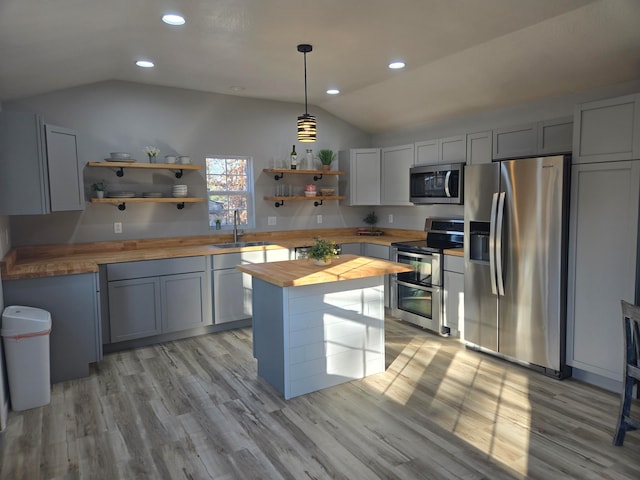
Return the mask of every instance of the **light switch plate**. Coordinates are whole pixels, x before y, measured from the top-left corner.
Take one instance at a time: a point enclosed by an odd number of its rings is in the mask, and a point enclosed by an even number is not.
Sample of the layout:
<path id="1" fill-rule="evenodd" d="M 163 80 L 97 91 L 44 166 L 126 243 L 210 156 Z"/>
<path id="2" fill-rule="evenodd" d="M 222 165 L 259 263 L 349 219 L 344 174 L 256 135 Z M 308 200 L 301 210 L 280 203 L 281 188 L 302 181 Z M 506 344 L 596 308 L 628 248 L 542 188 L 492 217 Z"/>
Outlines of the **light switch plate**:
<path id="1" fill-rule="evenodd" d="M 274 216 L 268 216 L 268 225 L 271 226 L 275 226 L 276 224 L 276 217 Z"/>

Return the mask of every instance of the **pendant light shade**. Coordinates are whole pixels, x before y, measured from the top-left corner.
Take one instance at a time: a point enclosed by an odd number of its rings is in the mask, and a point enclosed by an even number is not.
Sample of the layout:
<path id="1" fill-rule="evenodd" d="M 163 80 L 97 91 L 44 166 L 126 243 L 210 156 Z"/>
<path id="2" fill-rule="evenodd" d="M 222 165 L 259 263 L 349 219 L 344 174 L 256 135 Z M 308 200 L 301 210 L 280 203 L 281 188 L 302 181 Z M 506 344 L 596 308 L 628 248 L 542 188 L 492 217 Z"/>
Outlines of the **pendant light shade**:
<path id="1" fill-rule="evenodd" d="M 312 46 L 308 44 L 301 44 L 297 46 L 297 51 L 303 53 L 304 57 L 304 71 L 305 93 L 305 114 L 298 116 L 297 124 L 298 136 L 298 141 L 307 143 L 316 141 L 317 125 L 315 116 L 308 114 L 307 107 L 307 84 L 306 61 L 306 54 L 312 51 Z"/>

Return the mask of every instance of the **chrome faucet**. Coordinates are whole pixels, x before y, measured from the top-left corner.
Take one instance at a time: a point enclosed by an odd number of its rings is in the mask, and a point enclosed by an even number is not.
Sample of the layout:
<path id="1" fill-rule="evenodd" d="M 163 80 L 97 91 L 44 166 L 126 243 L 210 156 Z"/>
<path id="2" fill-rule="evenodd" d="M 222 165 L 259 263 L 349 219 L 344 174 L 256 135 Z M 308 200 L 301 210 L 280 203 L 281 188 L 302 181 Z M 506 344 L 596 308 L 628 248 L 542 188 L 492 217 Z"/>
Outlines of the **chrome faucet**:
<path id="1" fill-rule="evenodd" d="M 238 240 L 238 233 L 237 226 L 239 219 L 239 214 L 237 209 L 235 209 L 233 215 L 234 226 L 233 231 L 233 241 L 235 244 Z"/>

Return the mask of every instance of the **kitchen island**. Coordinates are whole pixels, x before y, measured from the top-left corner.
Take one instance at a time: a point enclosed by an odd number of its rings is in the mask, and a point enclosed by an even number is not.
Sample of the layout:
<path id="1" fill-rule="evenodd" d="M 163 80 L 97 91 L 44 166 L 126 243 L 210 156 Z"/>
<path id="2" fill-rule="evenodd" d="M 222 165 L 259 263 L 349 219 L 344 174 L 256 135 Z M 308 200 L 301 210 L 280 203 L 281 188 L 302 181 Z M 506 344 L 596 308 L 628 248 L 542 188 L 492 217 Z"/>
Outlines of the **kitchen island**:
<path id="1" fill-rule="evenodd" d="M 252 275 L 253 295 L 253 351 L 258 363 L 258 375 L 272 385 L 287 399 L 385 371 L 384 320 L 384 275 L 412 270 L 408 266 L 389 261 L 354 255 L 342 255 L 327 266 L 318 266 L 308 259 L 237 266 L 240 271 Z"/>

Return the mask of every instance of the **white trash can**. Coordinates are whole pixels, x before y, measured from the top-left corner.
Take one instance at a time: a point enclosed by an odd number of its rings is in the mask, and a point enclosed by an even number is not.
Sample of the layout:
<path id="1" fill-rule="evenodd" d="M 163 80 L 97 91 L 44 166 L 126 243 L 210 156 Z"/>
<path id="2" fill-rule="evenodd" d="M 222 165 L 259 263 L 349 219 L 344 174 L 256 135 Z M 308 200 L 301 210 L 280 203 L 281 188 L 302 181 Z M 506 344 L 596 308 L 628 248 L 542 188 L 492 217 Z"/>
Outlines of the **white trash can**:
<path id="1" fill-rule="evenodd" d="M 9 384 L 9 390 L 12 410 L 17 411 L 38 407 L 50 403 L 51 390 L 50 383 L 50 376 L 49 335 L 51 331 L 51 316 L 49 312 L 38 308 L 22 306 L 9 306 L 4 309 L 0 333 L 3 338 Z"/>

